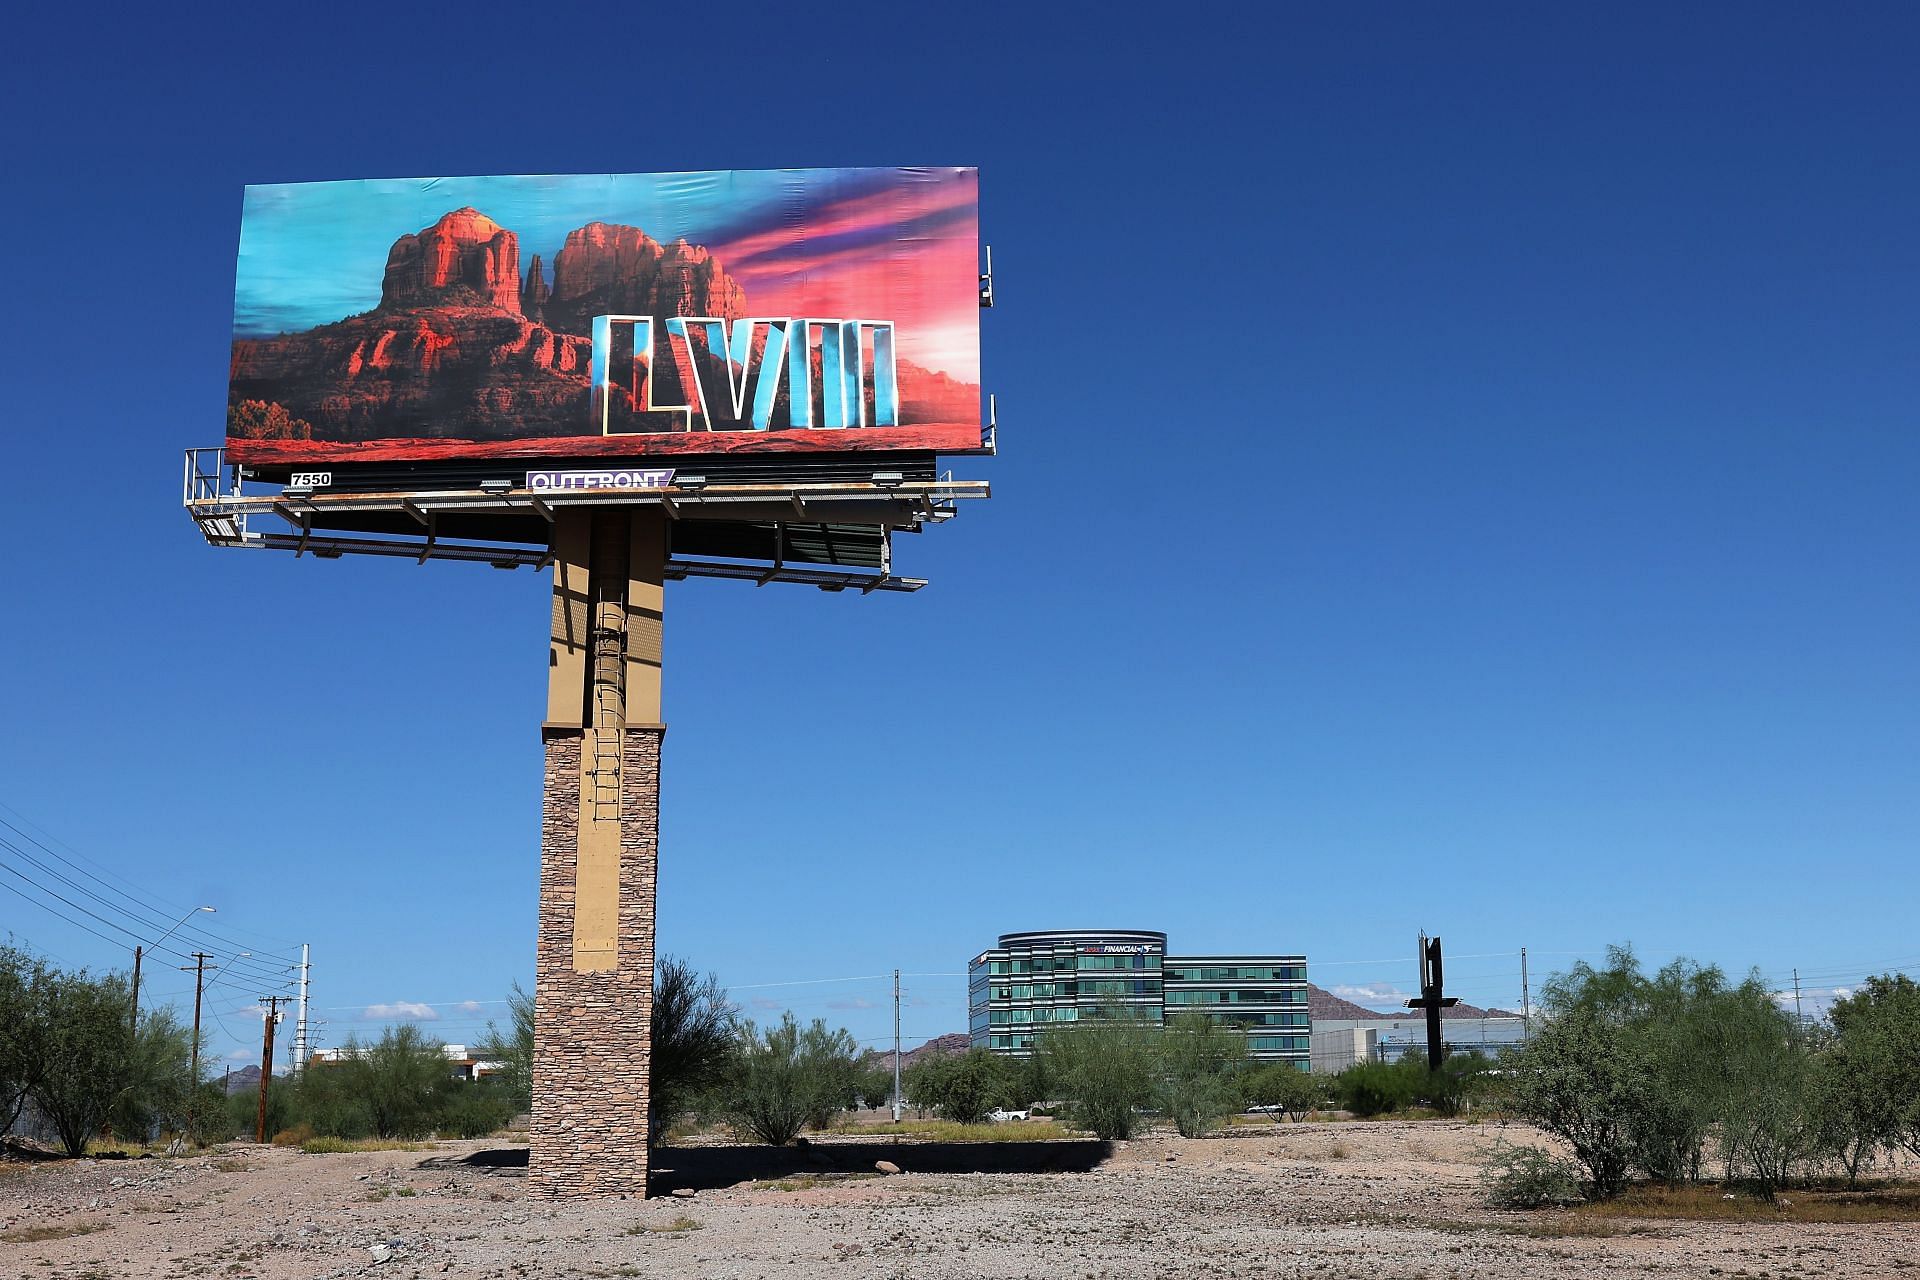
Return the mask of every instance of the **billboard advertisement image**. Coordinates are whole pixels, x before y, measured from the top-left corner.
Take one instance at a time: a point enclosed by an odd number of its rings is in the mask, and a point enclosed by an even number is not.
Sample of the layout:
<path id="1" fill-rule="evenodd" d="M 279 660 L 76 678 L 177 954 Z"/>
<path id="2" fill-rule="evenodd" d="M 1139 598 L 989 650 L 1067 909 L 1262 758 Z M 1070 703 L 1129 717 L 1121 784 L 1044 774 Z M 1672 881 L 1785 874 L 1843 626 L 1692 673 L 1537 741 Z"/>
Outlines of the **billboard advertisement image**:
<path id="1" fill-rule="evenodd" d="M 230 458 L 255 465 L 883 450 L 975 451 L 981 446 L 977 171 L 967 168 L 856 168 L 615 175 L 485 177 L 324 182 L 247 187 L 240 241 L 226 434 Z"/>

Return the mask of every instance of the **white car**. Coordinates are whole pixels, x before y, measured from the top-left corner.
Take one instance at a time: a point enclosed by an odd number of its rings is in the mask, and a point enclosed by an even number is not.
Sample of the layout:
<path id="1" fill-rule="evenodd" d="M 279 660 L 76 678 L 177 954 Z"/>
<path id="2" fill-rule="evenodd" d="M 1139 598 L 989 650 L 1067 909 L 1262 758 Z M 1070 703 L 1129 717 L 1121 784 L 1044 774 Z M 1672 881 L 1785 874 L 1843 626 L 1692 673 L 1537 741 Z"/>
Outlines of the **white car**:
<path id="1" fill-rule="evenodd" d="M 1013 1121 L 1025 1121 L 1029 1119 L 1029 1109 L 1009 1110 L 997 1108 L 988 1114 L 989 1122 L 998 1123 Z"/>

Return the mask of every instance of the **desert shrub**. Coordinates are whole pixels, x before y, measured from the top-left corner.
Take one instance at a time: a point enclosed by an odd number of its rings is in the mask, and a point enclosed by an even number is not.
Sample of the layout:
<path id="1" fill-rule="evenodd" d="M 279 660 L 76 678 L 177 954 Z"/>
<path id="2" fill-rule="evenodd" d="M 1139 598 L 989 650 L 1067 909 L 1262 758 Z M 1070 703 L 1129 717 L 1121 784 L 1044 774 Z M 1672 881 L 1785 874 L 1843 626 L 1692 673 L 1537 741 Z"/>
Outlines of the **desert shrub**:
<path id="1" fill-rule="evenodd" d="M 723 1091 L 723 1111 L 736 1126 L 771 1145 L 787 1145 L 810 1120 L 841 1108 L 852 1087 L 855 1043 L 845 1030 L 829 1030 L 820 1019 L 803 1029 L 788 1011 L 779 1024 L 762 1030 L 750 1021 L 741 1022 L 738 1034 L 738 1067 Z"/>
<path id="2" fill-rule="evenodd" d="M 470 1138 L 485 1136 L 505 1126 L 516 1113 L 516 1103 L 510 1085 L 483 1079 L 475 1082 L 454 1081 L 444 1092 L 435 1130 L 443 1136 Z"/>
<path id="3" fill-rule="evenodd" d="M 1576 1008 L 1551 1018 L 1523 1051 L 1512 1058 L 1511 1092 L 1517 1110 L 1540 1128 L 1568 1142 L 1598 1196 L 1610 1197 L 1625 1188 L 1636 1148 L 1636 1136 L 1649 1112 L 1652 1084 L 1645 1056 L 1638 1047 L 1619 1035 L 1593 1010 Z"/>
<path id="4" fill-rule="evenodd" d="M 40 958 L 10 944 L 0 944 L 0 1027 L 7 1029 L 0 1037 L 0 1135 L 11 1132 L 44 1068 L 49 1027 L 49 1005 L 54 975 Z"/>
<path id="5" fill-rule="evenodd" d="M 190 1128 L 190 1105 L 193 1097 L 191 1032 L 169 1007 L 142 1010 L 139 1027 L 128 1048 L 127 1074 L 121 1089 L 112 1100 L 108 1120 L 114 1132 L 131 1141 L 145 1142 L 161 1131 L 184 1131 Z"/>
<path id="6" fill-rule="evenodd" d="M 1290 1119 L 1299 1122 L 1320 1103 L 1325 1092 L 1322 1080 L 1298 1069 L 1289 1063 L 1270 1063 L 1247 1073 L 1241 1080 L 1241 1096 L 1244 1104 L 1252 1106 L 1281 1107 Z"/>
<path id="7" fill-rule="evenodd" d="M 893 1070 L 890 1057 L 870 1052 L 859 1061 L 856 1073 L 855 1085 L 858 1097 L 868 1108 L 882 1108 L 890 1101 L 893 1091 Z"/>
<path id="8" fill-rule="evenodd" d="M 1503 1208 L 1528 1209 L 1570 1205 L 1582 1201 L 1583 1196 L 1578 1166 L 1539 1147 L 1499 1143 L 1487 1154 L 1480 1170 L 1481 1183 L 1490 1205 Z"/>
<path id="9" fill-rule="evenodd" d="M 1138 1127 L 1141 1110 L 1150 1104 L 1160 1065 L 1159 1027 L 1148 1020 L 1124 1014 L 1108 1018 L 1096 1018 L 1049 1029 L 1039 1039 L 1038 1051 L 1046 1058 L 1046 1073 L 1070 1103 L 1068 1110 L 1074 1124 L 1107 1141 L 1128 1139 Z"/>
<path id="10" fill-rule="evenodd" d="M 1012 1104 L 1017 1079 L 1016 1071 L 1005 1058 L 981 1047 L 964 1052 L 935 1055 L 914 1063 L 903 1076 L 903 1087 L 918 1106 L 934 1109 L 942 1118 L 960 1124 L 979 1124 L 992 1109 Z"/>
<path id="11" fill-rule="evenodd" d="M 534 997 L 523 990 L 516 980 L 507 999 L 510 1017 L 510 1028 L 504 1032 L 490 1020 L 486 1033 L 474 1047 L 475 1057 L 492 1065 L 488 1078 L 499 1082 L 505 1088 L 514 1108 L 523 1112 L 531 1108 L 535 1007 Z"/>
<path id="12" fill-rule="evenodd" d="M 364 1093 L 364 1077 L 352 1059 L 336 1059 L 308 1065 L 289 1087 L 276 1079 L 269 1095 L 269 1128 L 273 1126 L 275 1113 L 284 1105 L 284 1113 L 311 1127 L 317 1136 L 351 1139 L 365 1138 L 374 1128 Z M 251 1131 L 252 1121 L 247 1119 L 244 1130 Z"/>
<path id="13" fill-rule="evenodd" d="M 651 1042 L 649 1141 L 656 1145 L 664 1141 L 673 1121 L 725 1084 L 737 1070 L 737 1012 L 714 974 L 701 976 L 685 961 L 670 957 L 659 960 L 656 971 Z"/>
<path id="14" fill-rule="evenodd" d="M 280 1130 L 272 1135 L 271 1142 L 273 1146 L 301 1146 L 316 1136 L 315 1132 L 311 1126 L 305 1123 L 301 1123 Z"/>
<path id="15" fill-rule="evenodd" d="M 44 1041 L 30 1096 L 49 1120 L 68 1155 L 79 1157 L 107 1120 L 115 1102 L 134 1082 L 136 1053 L 129 1017 L 130 983 L 115 974 L 96 979 L 83 972 L 49 974 L 46 989 Z"/>
<path id="16" fill-rule="evenodd" d="M 1827 1147 L 1851 1181 L 1873 1160 L 1877 1150 L 1901 1150 L 1920 1158 L 1920 1051 L 1920 985 L 1906 975 L 1885 975 L 1867 978 L 1858 989 L 1833 1004 L 1829 1014 L 1832 1030 L 1816 1062 L 1812 1084 L 1816 1110 Z"/>
<path id="17" fill-rule="evenodd" d="M 1446 1116 L 1456 1116 L 1472 1102 L 1486 1095 L 1492 1078 L 1493 1060 L 1475 1050 L 1451 1055 L 1444 1059 L 1439 1070 L 1428 1072 L 1421 1095 L 1437 1111 Z"/>
<path id="18" fill-rule="evenodd" d="M 1426 1084 L 1427 1071 L 1423 1059 L 1409 1055 L 1395 1062 L 1367 1061 L 1356 1063 L 1334 1077 L 1333 1090 L 1342 1107 L 1359 1117 L 1372 1117 L 1404 1109 L 1419 1099 Z"/>
<path id="19" fill-rule="evenodd" d="M 1863 1160 L 1860 1141 L 1846 1141 L 1832 1115 L 1839 1102 L 1828 1063 L 1835 1051 L 1826 1036 L 1810 1035 L 1782 1010 L 1757 974 L 1735 985 L 1716 969 L 1679 959 L 1648 978 L 1628 948 L 1615 947 L 1601 968 L 1581 964 L 1549 981 L 1545 991 L 1548 1016 L 1534 1039 L 1506 1062 L 1509 1100 L 1519 1113 L 1570 1143 L 1600 1197 L 1616 1195 L 1634 1173 L 1668 1183 L 1698 1180 L 1711 1145 L 1717 1142 L 1723 1177 L 1747 1177 L 1766 1193 L 1843 1149 Z"/>
<path id="20" fill-rule="evenodd" d="M 1154 1095 L 1162 1112 L 1172 1120 L 1182 1137 L 1198 1138 L 1216 1130 L 1239 1107 L 1239 1076 L 1245 1071 L 1248 1060 L 1245 1036 L 1237 1031 L 1224 1028 L 1203 1013 L 1184 1013 L 1169 1023 L 1159 1039 L 1160 1061 Z"/>

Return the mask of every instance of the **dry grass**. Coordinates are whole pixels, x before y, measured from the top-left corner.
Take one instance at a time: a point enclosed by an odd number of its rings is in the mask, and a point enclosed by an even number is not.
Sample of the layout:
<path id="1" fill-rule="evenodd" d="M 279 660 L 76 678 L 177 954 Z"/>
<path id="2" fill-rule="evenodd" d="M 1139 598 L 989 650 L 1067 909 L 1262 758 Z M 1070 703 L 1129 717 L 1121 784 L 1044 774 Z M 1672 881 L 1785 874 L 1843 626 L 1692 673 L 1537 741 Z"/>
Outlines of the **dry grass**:
<path id="1" fill-rule="evenodd" d="M 842 1182 L 872 1179 L 884 1176 L 876 1172 L 852 1172 L 827 1174 L 802 1174 L 765 1184 L 775 1190 L 786 1192 L 810 1190 L 822 1186 Z"/>
<path id="2" fill-rule="evenodd" d="M 98 1222 L 78 1222 L 56 1225 L 21 1227 L 0 1233 L 0 1243 L 16 1244 L 37 1243 L 85 1235 L 104 1230 L 106 1224 Z"/>
<path id="3" fill-rule="evenodd" d="M 301 1150 L 307 1154 L 341 1154 L 386 1151 L 419 1151 L 432 1149 L 430 1143 L 375 1138 L 350 1140 L 331 1137 L 313 1137 L 301 1143 Z"/>
<path id="4" fill-rule="evenodd" d="M 880 1136 L 906 1136 L 941 1142 L 984 1143 L 1042 1141 L 1061 1139 L 1075 1136 L 1053 1120 L 1033 1120 L 1022 1122 L 991 1123 L 970 1125 L 938 1120 L 868 1123 L 835 1124 L 830 1131 L 836 1134 L 865 1137 Z"/>
<path id="5" fill-rule="evenodd" d="M 663 1234 L 677 1234 L 702 1229 L 704 1224 L 685 1215 L 680 1215 L 667 1224 L 636 1223 L 627 1230 L 626 1235 Z"/>
<path id="6" fill-rule="evenodd" d="M 1582 1206 L 1574 1211 L 1577 1215 L 1598 1220 L 1625 1218 L 1731 1222 L 1888 1223 L 1920 1222 L 1920 1184 L 1880 1184 L 1853 1189 L 1786 1190 L 1773 1201 L 1752 1194 L 1714 1186 L 1666 1187 L 1637 1187 L 1612 1200 Z"/>

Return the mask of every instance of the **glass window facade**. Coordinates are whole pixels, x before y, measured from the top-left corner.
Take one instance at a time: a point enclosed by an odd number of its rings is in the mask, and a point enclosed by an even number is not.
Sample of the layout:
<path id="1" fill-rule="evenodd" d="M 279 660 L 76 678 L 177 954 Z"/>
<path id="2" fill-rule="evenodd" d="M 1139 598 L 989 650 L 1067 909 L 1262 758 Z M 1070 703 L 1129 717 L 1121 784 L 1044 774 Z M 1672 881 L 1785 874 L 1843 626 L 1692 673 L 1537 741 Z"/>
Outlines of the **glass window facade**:
<path id="1" fill-rule="evenodd" d="M 1019 1056 L 1032 1053 L 1036 1038 L 1050 1026 L 1117 1014 L 1163 1023 L 1169 1017 L 1198 1014 L 1219 1025 L 1244 1031 L 1251 1055 L 1262 1060 L 1290 1061 L 1304 1071 L 1308 1066 L 1310 1025 L 1306 957 L 1300 955 L 1169 957 L 1164 934 L 1136 931 L 1059 931 L 1002 935 L 999 946 L 978 956 L 969 967 L 969 1025 L 972 1044 Z"/>

